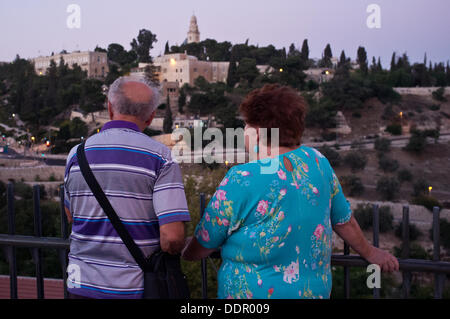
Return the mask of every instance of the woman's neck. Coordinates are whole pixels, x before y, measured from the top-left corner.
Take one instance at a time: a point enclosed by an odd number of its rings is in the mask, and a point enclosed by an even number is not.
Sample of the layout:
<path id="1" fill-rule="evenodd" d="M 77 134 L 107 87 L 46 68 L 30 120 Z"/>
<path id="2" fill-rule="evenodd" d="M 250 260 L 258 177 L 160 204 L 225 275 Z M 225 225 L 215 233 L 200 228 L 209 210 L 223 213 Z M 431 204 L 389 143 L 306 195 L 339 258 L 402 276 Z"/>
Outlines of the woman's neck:
<path id="1" fill-rule="evenodd" d="M 260 160 L 267 158 L 274 158 L 285 153 L 287 153 L 297 149 L 301 146 L 299 145 L 295 145 L 297 146 L 287 147 L 283 146 L 277 147 L 261 147 L 260 151 L 258 152 L 257 159 Z"/>

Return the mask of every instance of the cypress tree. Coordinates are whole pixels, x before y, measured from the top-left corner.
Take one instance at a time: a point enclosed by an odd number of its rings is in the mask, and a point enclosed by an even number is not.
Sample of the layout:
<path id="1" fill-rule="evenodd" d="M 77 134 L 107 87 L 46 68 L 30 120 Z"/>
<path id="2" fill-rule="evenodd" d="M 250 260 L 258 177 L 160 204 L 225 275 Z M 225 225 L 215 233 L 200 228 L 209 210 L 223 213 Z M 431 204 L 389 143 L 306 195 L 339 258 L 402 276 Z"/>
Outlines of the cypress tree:
<path id="1" fill-rule="evenodd" d="M 306 38 L 303 42 L 303 44 L 301 50 L 301 58 L 304 60 L 302 61 L 308 62 L 309 58 L 309 50 L 308 41 Z"/>
<path id="2" fill-rule="evenodd" d="M 170 53 L 169 45 L 168 40 L 165 45 L 165 49 L 164 54 L 166 55 Z"/>
<path id="3" fill-rule="evenodd" d="M 168 134 L 172 133 L 172 125 L 173 127 L 172 114 L 170 104 L 170 99 L 169 95 L 167 95 L 166 110 L 163 125 L 163 129 L 164 133 Z"/>

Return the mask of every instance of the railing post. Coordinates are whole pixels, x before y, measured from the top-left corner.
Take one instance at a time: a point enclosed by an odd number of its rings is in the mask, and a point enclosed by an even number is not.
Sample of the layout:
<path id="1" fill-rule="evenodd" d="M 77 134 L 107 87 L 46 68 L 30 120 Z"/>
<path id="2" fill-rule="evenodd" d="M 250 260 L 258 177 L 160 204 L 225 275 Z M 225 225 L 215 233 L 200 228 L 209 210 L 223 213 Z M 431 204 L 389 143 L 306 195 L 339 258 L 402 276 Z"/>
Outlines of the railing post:
<path id="1" fill-rule="evenodd" d="M 402 227 L 402 259 L 408 259 L 410 255 L 410 233 L 409 210 L 409 206 L 403 206 Z M 403 279 L 402 288 L 403 298 L 407 299 L 409 298 L 411 282 L 411 273 L 406 271 L 402 272 Z"/>
<path id="2" fill-rule="evenodd" d="M 378 248 L 379 246 L 379 206 L 375 204 L 373 206 L 373 245 Z M 373 295 L 374 299 L 379 299 L 380 297 L 380 289 L 378 288 L 373 288 Z"/>
<path id="3" fill-rule="evenodd" d="M 40 248 L 33 248 L 32 252 L 34 261 L 36 266 L 36 277 L 37 299 L 44 299 L 44 288 L 42 268 L 42 263 L 41 252 Z M 33 185 L 33 194 L 34 216 L 34 231 L 36 237 L 42 237 L 42 226 L 40 204 L 40 189 L 39 185 Z"/>
<path id="4" fill-rule="evenodd" d="M 17 280 L 17 263 L 16 248 L 12 246 L 9 246 L 7 251 L 8 253 L 8 258 L 10 278 L 10 299 L 18 299 Z M 14 184 L 11 182 L 9 182 L 7 188 L 7 202 L 8 224 L 8 231 L 9 235 L 15 235 L 15 222 L 14 199 Z"/>
<path id="5" fill-rule="evenodd" d="M 344 297 L 345 299 L 349 299 L 350 297 L 350 274 L 349 272 L 350 268 L 346 266 L 343 267 L 344 271 Z M 348 244 L 344 241 L 344 255 L 347 256 L 350 254 L 350 248 Z"/>
<path id="6" fill-rule="evenodd" d="M 201 264 L 202 284 L 202 296 L 203 300 L 208 298 L 207 293 L 207 265 L 206 258 L 201 259 Z M 204 214 L 205 208 L 205 194 L 201 192 L 200 197 L 200 217 L 202 218 Z"/>
<path id="7" fill-rule="evenodd" d="M 61 227 L 61 236 L 64 240 L 68 238 L 68 224 L 67 217 L 65 212 L 64 195 L 64 185 L 60 185 L 59 191 L 60 201 L 60 205 Z M 63 275 L 63 280 L 64 298 L 66 299 L 68 298 L 67 283 L 67 253 L 68 253 L 67 249 L 60 249 L 58 252 Z"/>
<path id="8" fill-rule="evenodd" d="M 433 228 L 432 226 L 433 233 L 433 261 L 440 261 L 440 207 L 433 207 Z M 434 274 L 434 283 L 435 287 L 434 292 L 434 299 L 442 299 L 443 287 L 444 285 L 445 275 L 438 273 Z"/>

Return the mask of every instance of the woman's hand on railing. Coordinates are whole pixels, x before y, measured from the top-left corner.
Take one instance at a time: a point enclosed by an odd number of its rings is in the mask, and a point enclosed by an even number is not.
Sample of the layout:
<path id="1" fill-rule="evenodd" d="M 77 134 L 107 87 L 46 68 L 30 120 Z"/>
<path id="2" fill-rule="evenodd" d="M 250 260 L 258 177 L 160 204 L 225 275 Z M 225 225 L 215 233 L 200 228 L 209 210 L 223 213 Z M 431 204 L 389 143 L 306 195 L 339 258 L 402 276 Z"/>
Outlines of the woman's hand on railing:
<path id="1" fill-rule="evenodd" d="M 398 271 L 399 269 L 399 264 L 397 258 L 388 252 L 376 247 L 372 246 L 369 254 L 364 258 L 370 263 L 379 265 L 382 271 L 389 272 Z"/>

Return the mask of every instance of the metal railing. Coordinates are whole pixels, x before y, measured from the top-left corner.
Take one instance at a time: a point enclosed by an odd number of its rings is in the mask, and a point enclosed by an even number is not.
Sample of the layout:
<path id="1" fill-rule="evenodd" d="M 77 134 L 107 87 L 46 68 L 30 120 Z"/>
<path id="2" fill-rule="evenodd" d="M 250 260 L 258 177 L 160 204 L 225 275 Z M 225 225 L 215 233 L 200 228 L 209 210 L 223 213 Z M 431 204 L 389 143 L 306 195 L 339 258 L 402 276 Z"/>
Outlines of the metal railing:
<path id="1" fill-rule="evenodd" d="M 42 259 L 42 254 L 41 250 L 44 248 L 56 249 L 59 255 L 64 286 L 64 298 L 68 297 L 66 284 L 67 276 L 66 272 L 67 266 L 67 256 L 69 248 L 68 231 L 68 224 L 64 208 L 64 187 L 61 185 L 59 189 L 60 203 L 61 229 L 61 238 L 52 238 L 42 237 L 42 216 L 40 206 L 40 189 L 39 185 L 33 185 L 34 236 L 15 235 L 15 228 L 14 197 L 14 184 L 10 182 L 7 187 L 7 204 L 8 226 L 8 234 L 0 234 L 0 246 L 6 247 L 7 255 L 7 261 L 9 265 L 10 287 L 10 295 L 11 299 L 18 299 L 17 278 L 17 262 L 16 249 L 20 247 L 25 248 L 30 248 L 32 253 L 32 258 L 35 265 L 36 286 L 38 299 L 44 299 L 44 283 Z"/>
<path id="2" fill-rule="evenodd" d="M 8 234 L 0 234 L 0 246 L 6 248 L 9 267 L 10 285 L 10 296 L 13 300 L 18 298 L 17 281 L 17 263 L 16 248 L 29 248 L 32 252 L 32 258 L 35 265 L 36 285 L 38 299 L 44 299 L 44 282 L 41 249 L 56 249 L 59 255 L 64 287 L 64 297 L 67 298 L 67 257 L 69 248 L 68 231 L 68 224 L 64 206 L 64 188 L 62 184 L 59 189 L 60 202 L 61 238 L 49 237 L 42 237 L 42 225 L 40 205 L 40 185 L 33 185 L 34 236 L 15 235 L 14 193 L 14 183 L 8 183 L 7 194 Z M 404 205 L 402 223 L 402 246 L 401 259 L 399 259 L 400 270 L 403 276 L 402 293 L 402 298 L 409 298 L 411 286 L 411 272 L 421 272 L 434 273 L 434 297 L 438 299 L 442 298 L 446 277 L 450 272 L 450 262 L 440 261 L 440 237 L 439 220 L 440 210 L 436 206 L 433 211 L 433 260 L 409 259 L 410 252 L 409 231 L 409 207 Z M 344 298 L 350 298 L 350 267 L 367 267 L 368 262 L 359 256 L 350 255 L 350 247 L 344 242 L 344 253 L 340 255 L 334 253 L 331 258 L 332 265 L 343 267 L 344 271 Z M 374 246 L 379 246 L 379 205 L 373 205 L 373 242 Z M 207 287 L 207 259 L 202 259 L 201 264 L 202 296 L 205 300 L 208 296 Z M 200 211 L 201 217 L 205 210 L 205 194 L 200 194 Z M 373 289 L 374 298 L 380 298 L 380 289 Z M 210 257 L 214 258 L 221 258 L 217 252 Z"/>
<path id="3" fill-rule="evenodd" d="M 439 227 L 440 207 L 434 207 L 433 212 L 432 231 L 433 229 L 433 260 L 410 259 L 409 212 L 409 206 L 403 206 L 402 227 L 402 243 L 401 258 L 398 259 L 399 265 L 399 269 L 402 273 L 403 280 L 402 285 L 402 298 L 406 299 L 410 297 L 411 283 L 412 272 L 417 272 L 434 273 L 434 299 L 441 299 L 446 279 L 446 275 L 450 274 L 450 262 L 440 261 L 440 231 Z M 342 255 L 334 254 L 330 257 L 332 266 L 339 266 L 343 267 L 344 273 L 344 299 L 350 299 L 350 267 L 359 267 L 366 268 L 369 264 L 366 260 L 358 256 L 350 255 L 350 246 L 344 241 L 344 251 Z M 379 205 L 373 204 L 373 246 L 379 247 L 380 220 Z M 207 266 L 206 268 L 207 257 L 201 261 L 202 283 L 202 299 L 208 299 L 207 286 Z M 203 216 L 205 208 L 205 194 L 201 193 L 200 198 L 201 217 Z M 373 288 L 373 299 L 380 299 L 380 288 Z M 213 258 L 220 258 L 220 254 L 216 253 L 210 256 Z"/>

